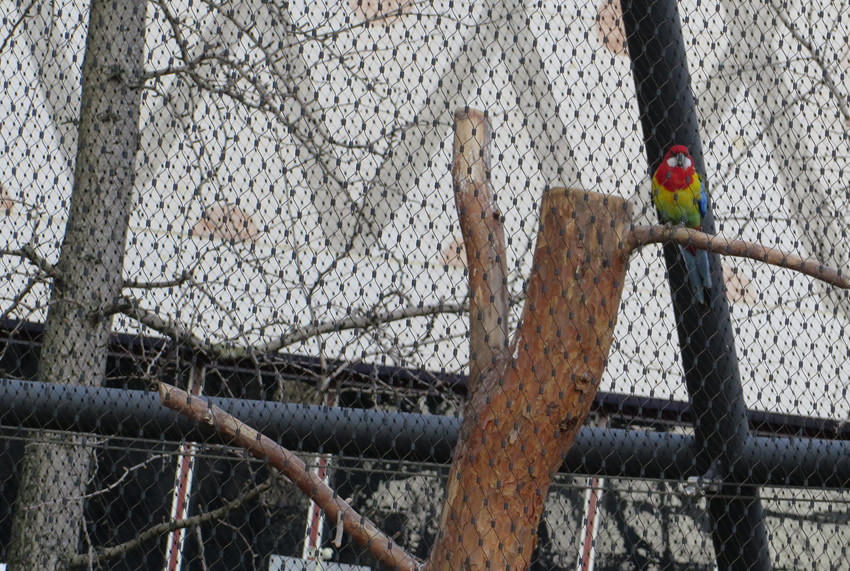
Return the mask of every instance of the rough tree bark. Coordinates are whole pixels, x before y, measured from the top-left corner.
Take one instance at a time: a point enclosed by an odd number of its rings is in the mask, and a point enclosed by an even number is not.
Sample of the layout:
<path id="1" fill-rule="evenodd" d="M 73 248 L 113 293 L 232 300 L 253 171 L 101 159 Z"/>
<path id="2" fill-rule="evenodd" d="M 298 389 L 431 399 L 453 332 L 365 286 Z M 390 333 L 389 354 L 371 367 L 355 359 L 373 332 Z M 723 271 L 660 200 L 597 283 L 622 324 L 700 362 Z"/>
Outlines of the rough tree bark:
<path id="1" fill-rule="evenodd" d="M 538 238 L 522 320 L 507 353 L 478 381 L 476 389 L 469 396 L 449 478 L 447 494 L 440 521 L 440 534 L 428 560 L 428 569 L 528 569 L 536 542 L 537 530 L 548 490 L 589 410 L 600 381 L 610 348 L 628 262 L 627 241 L 632 218 L 629 204 L 621 198 L 574 190 L 552 189 L 543 195 Z"/>
<path id="2" fill-rule="evenodd" d="M 611 343 L 631 248 L 637 245 L 630 240 L 631 206 L 622 198 L 555 188 L 544 194 L 538 242 L 522 322 L 507 353 L 502 353 L 494 366 L 486 370 L 469 399 L 449 476 L 448 492 L 440 522 L 440 533 L 424 569 L 528 569 L 547 492 L 588 413 L 602 375 Z M 162 403 L 202 423 L 209 424 L 247 450 L 283 471 L 335 521 L 339 520 L 352 538 L 383 562 L 400 569 L 421 569 L 418 562 L 340 499 L 313 475 L 296 456 L 216 407 L 167 385 L 159 386 Z"/>
<path id="3" fill-rule="evenodd" d="M 100 310 L 119 296 L 122 282 L 123 259 L 133 186 L 137 145 L 146 11 L 146 0 L 93 0 L 90 10 L 88 39 L 82 70 L 82 92 L 73 194 L 49 308 L 37 379 L 48 382 L 87 385 L 100 384 L 104 378 L 111 322 Z M 42 434 L 27 442 L 20 478 L 9 551 L 9 570 L 53 569 L 77 549 L 91 454 L 79 437 Z"/>

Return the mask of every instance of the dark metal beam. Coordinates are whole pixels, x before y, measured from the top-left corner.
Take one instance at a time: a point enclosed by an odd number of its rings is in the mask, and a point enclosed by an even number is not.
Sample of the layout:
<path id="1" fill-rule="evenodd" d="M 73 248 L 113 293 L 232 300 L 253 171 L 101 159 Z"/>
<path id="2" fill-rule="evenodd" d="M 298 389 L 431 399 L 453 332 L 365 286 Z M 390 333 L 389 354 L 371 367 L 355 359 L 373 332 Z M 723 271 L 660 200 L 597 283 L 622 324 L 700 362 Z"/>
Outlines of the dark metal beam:
<path id="1" fill-rule="evenodd" d="M 213 365 L 217 375 L 227 376 L 238 373 L 245 373 L 253 379 L 267 375 L 312 385 L 322 376 L 324 370 L 334 370 L 345 365 L 346 377 L 343 384 L 348 388 L 371 387 L 376 380 L 388 386 L 405 390 L 417 390 L 431 394 L 437 389 L 442 395 L 450 391 L 458 395 L 465 395 L 467 378 L 463 375 L 364 363 L 345 363 L 334 361 L 322 361 L 318 358 L 294 354 L 280 354 L 272 364 L 259 365 L 253 361 L 216 361 Z M 614 393 L 599 391 L 594 400 L 592 411 L 603 416 L 634 420 L 655 425 L 693 423 L 694 417 L 689 403 L 662 398 Z M 850 425 L 839 420 L 756 410 L 747 410 L 750 431 L 780 435 L 833 439 L 850 439 Z M 20 379 L 34 378 L 43 329 L 41 323 L 6 320 L 0 322 L 0 346 L 6 345 L 4 364 L 13 367 L 17 374 L 7 373 L 12 377 Z M 151 351 L 155 353 L 163 348 L 166 339 L 117 333 L 112 338 L 112 353 L 109 367 L 117 370 L 124 366 L 134 367 L 133 361 Z M 237 393 L 243 386 L 229 378 L 229 387 Z M 191 354 L 186 354 L 186 359 L 191 361 Z M 798 382 L 803 383 L 807 379 L 800 378 Z"/>
<path id="2" fill-rule="evenodd" d="M 350 455 L 374 459 L 450 463 L 460 424 L 460 418 L 440 416 L 208 397 L 210 401 L 292 450 Z M 193 422 L 160 404 L 158 393 L 118 389 L 73 386 L 4 379 L 0 383 L 0 426 L 88 432 L 106 436 L 174 441 L 188 440 L 221 442 L 211 427 Z M 565 460 L 563 469 L 568 472 L 612 477 L 685 479 L 698 475 L 694 436 L 668 433 L 584 427 Z M 850 489 L 850 441 L 776 437 L 749 437 L 743 446 L 743 453 L 731 467 L 729 483 L 739 484 Z"/>
<path id="3" fill-rule="evenodd" d="M 723 571 L 729 569 L 768 570 L 771 563 L 763 514 L 757 486 L 726 485 L 733 476 L 733 466 L 748 450 L 750 439 L 734 341 L 719 256 L 710 254 L 712 282 L 709 305 L 702 306 L 694 302 L 684 266 L 676 246 L 666 245 L 664 250 L 686 382 L 695 419 L 696 462 L 706 479 L 718 481 L 717 493 L 708 494 L 708 511 L 713 521 L 712 534 L 718 568 Z M 622 0 L 622 10 L 650 173 L 654 171 L 672 144 L 683 144 L 689 148 L 707 191 L 706 174 L 683 38 L 676 0 Z M 715 232 L 710 208 L 702 222 L 703 230 L 709 233 Z"/>

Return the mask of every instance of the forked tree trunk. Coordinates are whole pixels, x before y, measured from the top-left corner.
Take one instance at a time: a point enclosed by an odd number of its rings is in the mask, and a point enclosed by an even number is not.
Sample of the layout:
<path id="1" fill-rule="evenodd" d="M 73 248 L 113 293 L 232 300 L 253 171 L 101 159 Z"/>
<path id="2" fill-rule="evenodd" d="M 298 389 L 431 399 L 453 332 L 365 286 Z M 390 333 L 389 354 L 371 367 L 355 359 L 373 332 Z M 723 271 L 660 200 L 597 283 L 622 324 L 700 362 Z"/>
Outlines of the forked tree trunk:
<path id="1" fill-rule="evenodd" d="M 550 484 L 587 415 L 602 376 L 612 340 L 628 262 L 628 236 L 632 219 L 630 205 L 621 198 L 575 190 L 553 189 L 543 194 L 539 233 L 522 318 L 514 339 L 495 367 L 485 373 L 468 400 L 448 482 L 447 496 L 440 519 L 440 534 L 428 560 L 428 569 L 528 569 L 536 542 L 538 526 Z"/>
<path id="2" fill-rule="evenodd" d="M 102 315 L 101 308 L 117 299 L 122 285 L 123 259 L 133 186 L 138 133 L 146 9 L 146 0 L 92 1 L 86 51 L 82 73 L 82 97 L 74 182 L 70 211 L 53 286 L 37 377 L 40 381 L 85 385 L 101 384 L 105 374 L 111 319 Z M 43 434 L 27 442 L 20 476 L 9 553 L 9 570 L 56 569 L 64 558 L 77 551 L 90 465 L 90 449 L 78 436 Z"/>

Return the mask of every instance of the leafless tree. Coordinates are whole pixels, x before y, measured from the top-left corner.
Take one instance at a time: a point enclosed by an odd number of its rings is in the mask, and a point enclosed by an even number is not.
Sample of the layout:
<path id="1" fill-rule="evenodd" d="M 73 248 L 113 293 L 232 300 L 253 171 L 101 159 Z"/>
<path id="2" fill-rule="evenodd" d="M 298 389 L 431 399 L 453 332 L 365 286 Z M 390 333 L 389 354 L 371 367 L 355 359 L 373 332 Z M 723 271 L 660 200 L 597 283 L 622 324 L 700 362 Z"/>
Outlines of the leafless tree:
<path id="1" fill-rule="evenodd" d="M 120 294 L 126 236 L 134 184 L 144 46 L 146 3 L 142 0 L 114 5 L 110 2 L 93 1 L 90 12 L 88 37 L 82 71 L 84 85 L 79 115 L 73 197 L 58 262 L 53 266 L 36 261 L 41 270 L 53 276 L 52 291 L 37 375 L 41 381 L 86 385 L 101 384 L 106 374 L 106 352 L 112 331 L 112 317 L 103 313 L 103 307 Z M 89 450 L 77 436 L 44 434 L 27 442 L 20 478 L 9 553 L 10 569 L 56 568 L 62 559 L 76 550 L 89 470 Z"/>
<path id="2" fill-rule="evenodd" d="M 498 62 L 510 61 L 510 73 L 503 83 L 535 144 L 530 149 L 543 186 L 574 185 L 580 174 L 559 107 L 525 3 L 501 2 L 488 9 L 476 4 L 465 15 L 436 14 L 428 3 L 397 3 L 395 10 L 352 19 L 343 5 L 317 3 L 316 14 L 292 14 L 289 2 L 202 1 L 189 7 L 161 0 L 117 4 L 95 1 L 87 12 L 75 5 L 35 0 L 18 4 L 0 54 L 22 37 L 38 72 L 32 87 L 44 105 L 56 138 L 55 177 L 72 179 L 72 194 L 50 206 L 7 188 L 11 207 L 28 213 L 19 233 L 3 245 L 3 276 L 17 286 L 3 297 L 2 318 L 47 319 L 40 380 L 94 385 L 103 382 L 106 342 L 116 320 L 123 330 L 157 333 L 212 358 L 246 358 L 273 363 L 279 351 L 302 350 L 318 354 L 325 367 L 316 386 L 327 389 L 344 363 L 380 355 L 400 364 L 422 364 L 423 348 L 467 334 L 457 315 L 466 310 L 464 268 L 409 267 L 400 227 L 415 226 L 400 218 L 425 166 L 443 159 L 453 109 L 486 101 L 479 91 Z M 834 194 L 808 165 L 817 158 L 809 146 L 798 150 L 778 127 L 791 122 L 794 134 L 806 131 L 793 111 L 801 96 L 816 94 L 848 119 L 846 94 L 835 78 L 836 49 L 826 52 L 777 5 L 773 11 L 750 8 L 747 18 L 730 18 L 729 54 L 722 64 L 740 71 L 733 95 L 722 91 L 729 82 L 714 82 L 708 87 L 719 111 L 705 116 L 709 130 L 721 131 L 724 114 L 743 90 L 749 89 L 780 161 L 791 166 L 780 173 L 809 252 L 843 267 L 847 259 L 829 245 L 845 232 L 842 218 L 822 215 Z M 11 564 L 23 568 L 47 568 L 76 551 L 83 502 L 87 492 L 88 454 L 76 439 L 64 438 L 29 443 L 15 522 Z M 432 70 L 407 92 L 415 102 L 388 107 L 405 78 L 379 73 L 382 63 L 400 57 L 382 37 L 398 33 L 393 18 L 414 13 L 431 24 L 426 33 L 439 48 L 426 52 L 424 67 Z M 753 26 L 793 41 L 798 55 L 777 67 L 773 46 L 749 32 Z M 406 280 L 358 276 L 357 259 L 382 258 L 388 271 L 408 272 Z M 193 526 L 227 511 L 153 527 L 144 540 L 180 525 Z M 521 297 L 524 275 L 508 271 L 505 279 L 514 298 Z M 419 279 L 438 284 L 429 295 L 400 284 Z M 66 232 L 45 230 L 67 211 Z M 343 74 L 350 84 L 344 93 L 327 77 Z M 40 525 L 47 517 L 70 524 Z M 113 557 L 139 543 L 110 550 Z M 90 553 L 70 559 L 84 565 Z M 167 246 L 156 236 L 175 237 Z"/>

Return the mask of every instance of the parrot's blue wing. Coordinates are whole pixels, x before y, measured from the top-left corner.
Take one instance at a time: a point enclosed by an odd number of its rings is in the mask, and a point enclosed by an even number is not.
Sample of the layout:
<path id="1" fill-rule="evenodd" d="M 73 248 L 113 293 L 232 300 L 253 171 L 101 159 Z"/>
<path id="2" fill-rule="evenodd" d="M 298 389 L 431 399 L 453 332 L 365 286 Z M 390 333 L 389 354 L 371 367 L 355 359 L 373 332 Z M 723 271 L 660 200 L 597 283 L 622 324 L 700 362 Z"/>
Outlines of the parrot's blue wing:
<path id="1" fill-rule="evenodd" d="M 707 195 L 701 185 L 700 194 L 699 207 L 701 218 L 706 216 L 707 208 Z"/>

